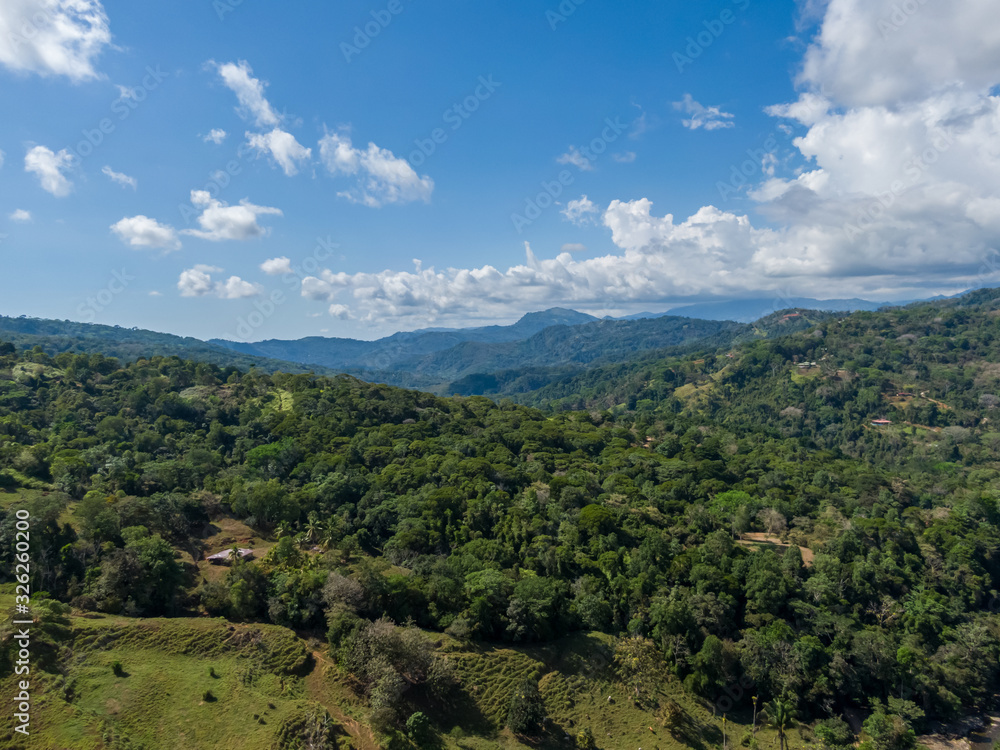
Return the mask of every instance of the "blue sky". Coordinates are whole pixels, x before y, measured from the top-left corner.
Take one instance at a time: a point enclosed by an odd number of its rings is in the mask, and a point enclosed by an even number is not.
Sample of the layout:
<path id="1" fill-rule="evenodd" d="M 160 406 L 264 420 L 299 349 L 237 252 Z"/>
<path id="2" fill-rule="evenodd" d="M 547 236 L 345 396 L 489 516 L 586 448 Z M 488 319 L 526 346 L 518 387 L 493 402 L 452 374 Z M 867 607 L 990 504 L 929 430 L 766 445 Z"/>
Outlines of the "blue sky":
<path id="1" fill-rule="evenodd" d="M 514 320 L 525 312 L 560 305 L 603 315 L 663 309 L 692 300 L 770 295 L 895 299 L 955 291 L 993 281 L 1000 206 L 996 183 L 999 40 L 981 30 L 992 25 L 988 2 L 960 0 L 946 12 L 926 2 L 789 1 L 464 3 L 405 0 L 278 4 L 251 0 L 179 0 L 168 3 L 83 0 L 9 0 L 0 11 L 0 85 L 6 114 L 0 123 L 0 259 L 0 312 L 142 327 L 194 336 L 245 339 L 323 335 L 370 338 L 403 329 Z"/>

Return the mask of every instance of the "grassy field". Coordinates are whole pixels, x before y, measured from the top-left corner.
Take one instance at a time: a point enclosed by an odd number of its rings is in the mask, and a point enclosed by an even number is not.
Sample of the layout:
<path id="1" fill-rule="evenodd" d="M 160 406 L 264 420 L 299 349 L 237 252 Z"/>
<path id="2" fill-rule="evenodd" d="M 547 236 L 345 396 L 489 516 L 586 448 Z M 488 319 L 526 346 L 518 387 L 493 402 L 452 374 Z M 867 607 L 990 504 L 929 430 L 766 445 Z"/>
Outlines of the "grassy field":
<path id="1" fill-rule="evenodd" d="M 33 673 L 32 735 L 26 741 L 14 732 L 10 712 L 0 713 L 0 748 L 15 750 L 194 750 L 209 749 L 268 750 L 292 747 L 303 723 L 311 716 L 329 716 L 337 728 L 339 748 L 376 750 L 380 745 L 366 723 L 365 698 L 355 694 L 321 643 L 305 641 L 288 629 L 260 624 L 236 624 L 213 618 L 143 619 L 73 612 L 57 670 Z M 576 735 L 585 727 L 591 730 L 599 748 L 612 750 L 722 747 L 722 716 L 711 704 L 691 697 L 665 674 L 656 677 L 654 691 L 640 708 L 631 689 L 617 682 L 612 665 L 614 639 L 604 635 L 575 635 L 545 646 L 510 648 L 478 646 L 435 634 L 439 649 L 456 663 L 462 684 L 460 694 L 449 707 L 412 705 L 412 710 L 424 710 L 436 723 L 438 749 L 577 748 Z M 512 690 L 523 675 L 537 673 L 548 718 L 542 736 L 528 740 L 516 737 L 503 728 Z M 748 729 L 750 714 L 736 710 L 728 715 L 728 745 L 735 748 Z M 672 700 L 683 710 L 682 727 L 671 735 L 658 708 Z M 16 690 L 13 677 L 0 681 L 0 701 L 11 706 Z M 757 740 L 763 749 L 777 744 L 773 732 L 758 722 Z M 790 747 L 804 747 L 807 736 L 793 730 Z M 8 612 L 14 600 L 5 586 L 0 608 Z"/>

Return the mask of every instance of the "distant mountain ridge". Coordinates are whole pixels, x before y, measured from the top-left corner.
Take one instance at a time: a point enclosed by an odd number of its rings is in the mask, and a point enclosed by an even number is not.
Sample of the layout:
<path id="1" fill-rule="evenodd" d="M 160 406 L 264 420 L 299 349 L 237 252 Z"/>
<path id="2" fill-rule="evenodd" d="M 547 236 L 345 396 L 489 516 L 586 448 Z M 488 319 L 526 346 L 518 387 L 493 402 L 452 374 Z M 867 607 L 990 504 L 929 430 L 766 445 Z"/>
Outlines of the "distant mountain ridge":
<path id="1" fill-rule="evenodd" d="M 0 316 L 0 341 L 7 341 L 22 349 L 29 349 L 39 346 L 51 355 L 65 352 L 78 353 L 97 353 L 127 361 L 158 356 L 168 357 L 173 356 L 217 365 L 221 367 L 234 366 L 244 371 L 253 367 L 269 373 L 277 372 L 300 373 L 315 371 L 319 374 L 334 374 L 332 370 L 306 366 L 296 362 L 279 360 L 240 353 L 193 338 L 149 331 L 97 324 L 23 317 Z"/>
<path id="2" fill-rule="evenodd" d="M 759 298 L 691 304 L 671 309 L 668 314 L 711 320 L 731 320 L 743 323 L 751 323 L 781 310 L 792 308 L 828 312 L 876 311 L 884 307 L 908 304 L 904 302 L 876 302 L 858 298 L 821 300 L 803 297 L 786 298 L 782 297 Z"/>
<path id="3" fill-rule="evenodd" d="M 467 342 L 486 344 L 507 343 L 525 340 L 549 327 L 558 326 L 573 326 L 597 321 L 597 317 L 561 308 L 553 308 L 545 311 L 527 314 L 514 324 L 507 326 L 497 325 L 462 329 L 427 329 L 410 332 L 402 332 L 371 342 L 351 339 L 312 337 L 295 340 L 269 340 L 253 343 L 235 342 L 217 339 L 210 340 L 209 344 L 256 356 L 282 359 L 344 370 L 367 370 L 384 371 L 419 357 L 447 350 Z"/>
<path id="4" fill-rule="evenodd" d="M 176 356 L 245 370 L 254 367 L 270 372 L 333 374 L 346 373 L 364 380 L 442 393 L 501 395 L 533 391 L 586 370 L 679 348 L 728 347 L 747 339 L 783 334 L 789 326 L 799 327 L 828 315 L 841 316 L 853 311 L 922 303 L 880 303 L 861 299 L 759 298 L 683 306 L 664 313 L 642 313 L 618 319 L 602 318 L 560 307 L 527 314 L 512 325 L 493 325 L 460 329 L 432 328 L 399 333 L 374 341 L 319 337 L 246 343 L 215 339 L 207 341 L 121 327 L 29 318 L 0 317 L 0 340 L 9 340 L 22 349 L 38 345 L 49 352 L 96 352 L 126 360 L 155 356 Z M 797 303 L 776 313 L 774 307 L 784 303 Z"/>

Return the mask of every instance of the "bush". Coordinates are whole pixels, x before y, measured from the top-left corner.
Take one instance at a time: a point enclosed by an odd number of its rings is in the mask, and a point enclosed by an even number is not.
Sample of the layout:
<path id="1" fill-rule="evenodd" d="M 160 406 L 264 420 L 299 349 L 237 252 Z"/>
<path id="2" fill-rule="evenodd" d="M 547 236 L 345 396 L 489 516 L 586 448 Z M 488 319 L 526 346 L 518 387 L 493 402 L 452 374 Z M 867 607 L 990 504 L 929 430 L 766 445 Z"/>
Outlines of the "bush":
<path id="1" fill-rule="evenodd" d="M 118 677 L 125 677 L 126 675 L 123 666 L 121 662 L 117 660 L 113 662 L 112 667 L 113 674 Z"/>
<path id="2" fill-rule="evenodd" d="M 207 703 L 211 702 L 215 702 L 217 699 L 211 690 L 206 690 L 203 694 L 203 701 Z"/>
<path id="3" fill-rule="evenodd" d="M 514 732 L 518 734 L 527 734 L 536 730 L 544 717 L 544 708 L 538 688 L 537 680 L 531 677 L 526 677 L 515 690 L 510 702 L 508 713 L 507 726 Z"/>
<path id="4" fill-rule="evenodd" d="M 422 712 L 414 712 L 407 720 L 406 725 L 407 733 L 418 745 L 423 746 L 431 739 L 432 730 L 429 718 Z"/>

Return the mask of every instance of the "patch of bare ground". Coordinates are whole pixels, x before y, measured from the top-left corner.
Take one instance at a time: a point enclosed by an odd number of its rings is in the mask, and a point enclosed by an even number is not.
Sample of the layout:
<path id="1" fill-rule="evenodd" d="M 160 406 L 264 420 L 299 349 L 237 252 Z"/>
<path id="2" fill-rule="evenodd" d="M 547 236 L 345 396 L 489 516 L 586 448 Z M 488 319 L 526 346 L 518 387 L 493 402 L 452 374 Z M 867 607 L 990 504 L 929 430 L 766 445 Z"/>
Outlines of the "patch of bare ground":
<path id="1" fill-rule="evenodd" d="M 775 535 L 762 532 L 751 532 L 743 535 L 742 539 L 738 540 L 738 543 L 747 546 L 756 546 L 761 545 L 774 546 L 784 548 L 788 548 L 794 545 L 783 542 L 780 538 Z M 815 554 L 813 550 L 807 547 L 799 546 L 804 564 L 809 568 L 813 565 L 815 558 Z"/>

